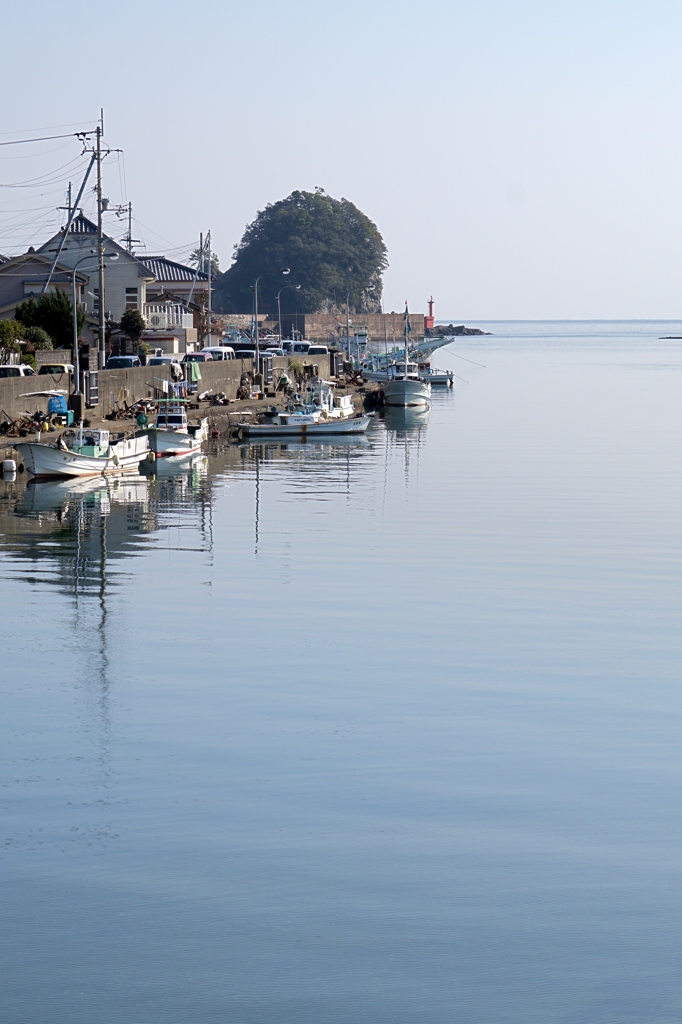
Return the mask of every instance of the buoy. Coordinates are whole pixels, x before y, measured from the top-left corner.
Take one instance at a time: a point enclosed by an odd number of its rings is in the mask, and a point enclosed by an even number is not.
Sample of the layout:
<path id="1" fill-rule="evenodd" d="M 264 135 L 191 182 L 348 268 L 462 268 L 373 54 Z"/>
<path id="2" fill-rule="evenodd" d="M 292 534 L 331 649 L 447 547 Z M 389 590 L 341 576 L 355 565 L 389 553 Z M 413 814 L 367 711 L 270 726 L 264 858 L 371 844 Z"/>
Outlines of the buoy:
<path id="1" fill-rule="evenodd" d="M 149 461 L 153 463 L 156 459 L 156 455 L 154 451 L 150 451 L 147 457 Z"/>
<path id="2" fill-rule="evenodd" d="M 2 464 L 2 468 L 3 476 L 16 473 L 17 467 L 16 461 L 12 459 L 5 459 Z"/>

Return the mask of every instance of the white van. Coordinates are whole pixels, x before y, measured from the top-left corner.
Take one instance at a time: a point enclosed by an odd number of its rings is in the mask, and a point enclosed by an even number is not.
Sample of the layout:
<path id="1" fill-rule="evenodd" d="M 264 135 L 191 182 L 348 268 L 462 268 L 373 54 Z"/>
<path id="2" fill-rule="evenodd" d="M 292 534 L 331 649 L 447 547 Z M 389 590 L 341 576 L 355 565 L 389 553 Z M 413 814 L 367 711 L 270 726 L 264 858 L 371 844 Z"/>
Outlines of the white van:
<path id="1" fill-rule="evenodd" d="M 35 372 L 30 365 L 24 364 L 4 364 L 0 366 L 0 378 L 23 377 L 31 376 L 35 375 Z"/>
<path id="2" fill-rule="evenodd" d="M 293 353 L 302 354 L 308 354 L 309 350 L 311 346 L 310 342 L 301 341 L 299 342 L 294 342 L 292 349 Z"/>
<path id="3" fill-rule="evenodd" d="M 308 351 L 308 355 L 322 355 L 327 356 L 329 353 L 328 347 L 324 345 L 311 345 Z"/>
<path id="4" fill-rule="evenodd" d="M 235 352 L 233 348 L 229 346 L 219 346 L 217 347 L 204 347 L 201 351 L 212 355 L 214 361 L 218 361 L 231 360 L 235 358 Z"/>

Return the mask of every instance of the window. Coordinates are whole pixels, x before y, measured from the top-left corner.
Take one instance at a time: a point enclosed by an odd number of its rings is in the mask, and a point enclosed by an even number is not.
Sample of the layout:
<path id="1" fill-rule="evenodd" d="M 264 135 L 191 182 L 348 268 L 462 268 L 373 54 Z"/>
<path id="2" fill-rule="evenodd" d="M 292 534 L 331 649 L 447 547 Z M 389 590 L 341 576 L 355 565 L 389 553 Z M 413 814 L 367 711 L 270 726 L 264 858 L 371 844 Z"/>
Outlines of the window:
<path id="1" fill-rule="evenodd" d="M 126 309 L 138 309 L 138 289 L 134 288 L 126 287 L 125 303 Z"/>

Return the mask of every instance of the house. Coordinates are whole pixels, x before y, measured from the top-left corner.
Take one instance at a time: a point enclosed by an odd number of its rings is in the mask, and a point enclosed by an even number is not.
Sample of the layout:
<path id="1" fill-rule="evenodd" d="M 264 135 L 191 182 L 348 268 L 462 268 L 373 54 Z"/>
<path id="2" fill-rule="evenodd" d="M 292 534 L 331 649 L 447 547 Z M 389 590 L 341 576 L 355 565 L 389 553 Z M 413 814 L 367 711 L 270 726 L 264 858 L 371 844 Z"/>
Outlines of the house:
<path id="1" fill-rule="evenodd" d="M 0 319 L 12 319 L 18 304 L 31 297 L 38 299 L 43 291 L 43 287 L 50 273 L 54 259 L 30 249 L 27 253 L 0 261 Z M 73 270 L 60 261 L 56 266 L 50 280 L 47 292 L 64 291 L 72 301 L 73 282 Z M 86 289 L 90 281 L 90 275 L 77 269 L 75 277 L 77 303 L 82 303 Z"/>
<path id="2" fill-rule="evenodd" d="M 191 301 L 199 307 L 207 304 L 208 294 L 208 275 L 193 268 L 168 259 L 164 256 L 140 256 L 139 258 L 154 276 L 154 282 L 147 287 L 147 301 L 151 303 L 165 302 L 169 300 L 186 304 Z"/>
<path id="3" fill-rule="evenodd" d="M 117 258 L 105 262 L 105 284 L 104 307 L 107 320 L 119 321 L 126 309 L 137 309 L 144 314 L 144 306 L 147 301 L 146 289 L 154 280 L 154 273 L 133 254 L 128 251 L 108 236 L 104 234 L 105 253 L 115 253 Z M 99 317 L 99 294 L 97 268 L 97 226 L 80 212 L 71 223 L 67 237 L 59 254 L 59 264 L 72 268 L 82 260 L 81 268 L 89 274 L 91 286 L 85 292 L 83 297 L 86 313 L 96 322 Z M 54 258 L 64 237 L 64 228 L 36 250 L 41 255 Z M 91 254 L 92 260 L 86 259 Z"/>

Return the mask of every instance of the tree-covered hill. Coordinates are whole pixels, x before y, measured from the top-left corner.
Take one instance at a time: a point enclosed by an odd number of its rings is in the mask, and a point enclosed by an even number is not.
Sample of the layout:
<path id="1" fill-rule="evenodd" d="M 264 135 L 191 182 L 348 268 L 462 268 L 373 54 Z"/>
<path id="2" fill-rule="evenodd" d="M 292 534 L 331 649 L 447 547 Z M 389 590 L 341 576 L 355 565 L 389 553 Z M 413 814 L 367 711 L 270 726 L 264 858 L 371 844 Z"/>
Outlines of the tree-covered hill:
<path id="1" fill-rule="evenodd" d="M 315 192 L 295 191 L 288 197 L 266 207 L 247 228 L 235 251 L 233 264 L 216 282 L 214 308 L 226 312 L 250 312 L 252 308 L 252 284 L 262 272 L 290 267 L 291 275 L 267 274 L 259 283 L 259 310 L 275 313 L 277 292 L 286 285 L 301 285 L 299 292 L 287 287 L 281 294 L 282 312 L 332 312 L 345 310 L 346 294 L 350 292 L 349 305 L 356 313 L 381 311 L 382 272 L 387 266 L 386 247 L 376 225 L 350 201 L 334 199 L 318 188 Z"/>

